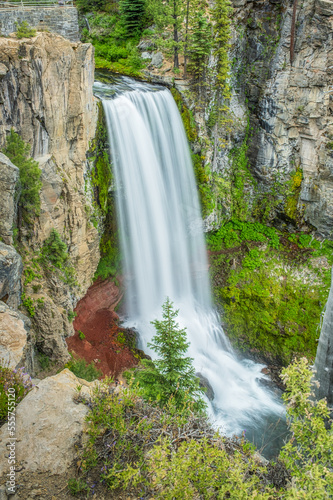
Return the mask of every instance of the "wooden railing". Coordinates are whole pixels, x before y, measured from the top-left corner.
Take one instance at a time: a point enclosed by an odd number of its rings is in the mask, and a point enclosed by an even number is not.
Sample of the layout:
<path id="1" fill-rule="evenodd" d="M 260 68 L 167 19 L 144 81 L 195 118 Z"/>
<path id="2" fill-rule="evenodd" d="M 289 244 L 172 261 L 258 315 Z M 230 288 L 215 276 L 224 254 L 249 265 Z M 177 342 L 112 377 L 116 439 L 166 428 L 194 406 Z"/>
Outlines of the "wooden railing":
<path id="1" fill-rule="evenodd" d="M 34 0 L 18 0 L 16 1 L 9 1 L 11 2 L 4 1 L 0 2 L 0 8 L 9 8 L 9 9 L 13 8 L 17 9 L 18 8 L 23 8 L 38 7 L 42 8 L 49 7 L 59 7 L 57 6 L 64 7 L 73 6 L 73 0 L 40 0 L 42 1 Z"/>

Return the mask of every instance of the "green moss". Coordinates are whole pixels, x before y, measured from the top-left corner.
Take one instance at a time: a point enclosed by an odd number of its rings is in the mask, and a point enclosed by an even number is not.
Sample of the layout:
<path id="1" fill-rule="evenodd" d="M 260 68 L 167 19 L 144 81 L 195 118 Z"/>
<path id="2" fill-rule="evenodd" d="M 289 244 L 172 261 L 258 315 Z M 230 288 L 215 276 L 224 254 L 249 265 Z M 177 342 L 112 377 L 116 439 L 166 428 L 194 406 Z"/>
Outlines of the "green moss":
<path id="1" fill-rule="evenodd" d="M 211 270 L 216 302 L 222 307 L 227 334 L 237 347 L 245 351 L 251 349 L 266 356 L 287 364 L 295 354 L 301 355 L 315 356 L 321 314 L 328 295 L 330 284 L 330 267 L 333 263 L 333 242 L 329 241 L 320 242 L 304 232 L 291 237 L 263 224 L 240 221 L 231 221 L 216 232 L 208 236 L 208 246 L 213 253 Z M 312 259 L 324 255 L 328 260 L 327 269 L 316 265 Z"/>
<path id="2" fill-rule="evenodd" d="M 95 274 L 95 279 L 105 279 L 116 276 L 120 270 L 120 256 L 116 215 L 116 204 L 114 194 L 112 190 L 113 176 L 111 166 L 111 160 L 108 153 L 109 148 L 106 124 L 102 106 L 100 104 L 99 109 L 98 125 L 95 137 L 90 149 L 89 155 L 94 165 L 92 171 L 92 183 L 94 187 L 97 208 L 103 219 L 104 231 L 100 241 L 100 248 L 101 258 Z"/>
<path id="3" fill-rule="evenodd" d="M 303 176 L 302 169 L 297 169 L 295 173 L 291 177 L 290 184 L 290 194 L 287 196 L 285 204 L 285 213 L 291 220 L 296 220 L 299 215 L 297 209 Z"/>
<path id="4" fill-rule="evenodd" d="M 186 133 L 189 142 L 193 142 L 197 140 L 198 137 L 196 125 L 193 115 L 191 111 L 185 104 L 183 100 L 179 91 L 172 87 L 171 91 L 176 103 L 182 118 L 183 123 Z"/>

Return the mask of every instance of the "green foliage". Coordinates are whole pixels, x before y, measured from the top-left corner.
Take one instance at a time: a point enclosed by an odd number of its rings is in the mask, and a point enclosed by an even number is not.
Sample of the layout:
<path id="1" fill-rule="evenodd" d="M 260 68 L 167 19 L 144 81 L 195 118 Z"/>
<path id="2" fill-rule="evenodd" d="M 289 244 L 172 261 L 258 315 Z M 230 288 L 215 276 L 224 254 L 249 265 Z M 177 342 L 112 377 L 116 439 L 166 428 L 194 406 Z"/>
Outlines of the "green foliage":
<path id="1" fill-rule="evenodd" d="M 293 477 L 292 498 L 321 499 L 333 497 L 333 473 L 332 469 L 333 457 L 333 434 L 331 425 L 326 425 L 330 414 L 326 400 L 316 401 L 312 389 L 313 372 L 309 368 L 309 364 L 306 358 L 302 358 L 283 370 L 282 378 L 286 386 L 286 390 L 282 397 L 287 405 L 287 413 L 289 420 L 292 437 L 284 447 L 280 455 Z"/>
<path id="2" fill-rule="evenodd" d="M 31 28 L 27 22 L 28 21 L 23 21 L 20 23 L 15 22 L 16 28 L 16 35 L 18 39 L 27 38 L 31 38 L 35 36 L 36 34 L 36 29 Z"/>
<path id="3" fill-rule="evenodd" d="M 68 488 L 70 493 L 75 496 L 81 493 L 86 492 L 90 489 L 88 486 L 83 480 L 79 479 L 71 478 L 68 482 Z"/>
<path id="4" fill-rule="evenodd" d="M 269 357 L 277 358 L 284 363 L 288 363 L 295 353 L 306 354 L 314 357 L 317 348 L 318 328 L 323 306 L 326 301 L 330 284 L 330 267 L 333 263 L 333 242 L 320 242 L 306 234 L 293 235 L 288 239 L 281 233 L 275 229 L 257 222 L 229 221 L 216 232 L 209 235 L 207 239 L 209 249 L 213 252 L 211 269 L 216 301 L 223 307 L 223 316 L 229 336 L 241 350 L 253 349 Z M 327 268 L 312 266 L 310 258 L 325 256 L 328 260 Z"/>
<path id="5" fill-rule="evenodd" d="M 93 155 L 94 163 L 94 168 L 92 174 L 92 182 L 97 192 L 98 205 L 101 209 L 104 220 L 104 232 L 100 241 L 100 248 L 101 258 L 94 277 L 95 281 L 99 278 L 104 280 L 110 277 L 115 277 L 121 269 L 120 256 L 116 215 L 115 200 L 113 194 L 109 191 L 113 180 L 110 158 L 106 152 L 108 149 L 108 141 L 105 120 L 102 107 L 99 110 L 99 116 L 96 136 L 90 150 L 90 154 Z"/>
<path id="6" fill-rule="evenodd" d="M 245 133 L 245 136 L 240 146 L 233 148 L 230 155 L 232 163 L 231 166 L 231 191 L 230 195 L 231 201 L 231 215 L 233 219 L 249 220 L 251 215 L 251 192 L 255 186 L 255 182 L 251 173 L 248 167 L 248 159 L 247 155 L 250 132 L 250 125 L 248 121 Z"/>
<path id="7" fill-rule="evenodd" d="M 24 306 L 27 310 L 28 314 L 32 317 L 34 317 L 36 313 L 36 311 L 33 299 L 31 297 L 27 297 L 25 291 L 21 296 L 22 302 Z"/>
<path id="8" fill-rule="evenodd" d="M 231 20 L 230 18 L 232 10 L 231 4 L 229 0 L 216 0 L 212 13 L 215 39 L 215 54 L 217 57 L 217 84 L 222 96 L 226 98 L 230 98 L 230 87 L 228 81 L 230 68 L 230 64 L 228 56 L 228 52 L 230 48 L 231 28 Z"/>
<path id="9" fill-rule="evenodd" d="M 68 253 L 67 246 L 62 240 L 58 232 L 53 228 L 51 231 L 49 238 L 46 239 L 43 245 L 42 251 L 42 255 L 46 258 L 56 267 L 60 269 L 67 263 L 68 257 Z"/>
<path id="10" fill-rule="evenodd" d="M 79 329 L 78 334 L 80 340 L 84 340 L 85 338 L 85 337 L 84 333 L 80 330 Z"/>
<path id="11" fill-rule="evenodd" d="M 42 371 L 48 370 L 50 367 L 50 357 L 45 354 L 41 352 L 38 352 L 37 357 L 39 363 Z"/>
<path id="12" fill-rule="evenodd" d="M 89 365 L 84 359 L 75 358 L 71 355 L 71 359 L 67 364 L 66 362 L 65 368 L 67 368 L 75 374 L 79 378 L 81 378 L 90 382 L 101 377 L 102 376 L 102 372 L 96 368 L 95 364 L 92 361 Z"/>
<path id="13" fill-rule="evenodd" d="M 189 68 L 197 81 L 203 80 L 207 72 L 208 60 L 211 49 L 213 45 L 211 25 L 203 10 L 193 12 L 193 17 L 189 42 L 189 48 L 188 50 L 191 61 Z"/>
<path id="14" fill-rule="evenodd" d="M 162 307 L 163 311 L 163 321 L 156 320 L 151 323 L 155 326 L 156 333 L 151 342 L 147 345 L 154 350 L 158 357 L 154 362 L 145 360 L 143 362 L 145 369 L 138 372 L 136 379 L 140 387 L 144 390 L 146 398 L 159 401 L 162 405 L 165 404 L 173 397 L 177 406 L 181 407 L 188 398 L 195 399 L 195 407 L 199 410 L 205 407 L 205 405 L 199 396 L 204 392 L 199 386 L 199 380 L 195 375 L 195 371 L 192 365 L 193 359 L 185 356 L 190 343 L 186 341 L 186 329 L 181 329 L 175 320 L 179 311 L 173 309 L 173 304 L 168 297 Z"/>
<path id="15" fill-rule="evenodd" d="M 8 418 L 8 411 L 14 412 L 15 407 L 25 396 L 32 388 L 31 376 L 24 372 L 24 368 L 15 369 L 13 370 L 6 366 L 0 365 L 0 424 L 2 425 Z M 13 412 L 9 419 L 9 423 L 13 421 Z M 8 397 L 9 394 L 15 395 L 14 399 L 10 396 Z M 15 402 L 15 406 L 13 406 L 13 401 Z"/>
<path id="16" fill-rule="evenodd" d="M 191 111 L 185 104 L 180 93 L 177 89 L 173 88 L 172 87 L 171 91 L 181 115 L 186 134 L 189 142 L 193 142 L 197 140 L 198 136 L 196 125 L 193 115 Z"/>
<path id="17" fill-rule="evenodd" d="M 145 0 L 120 0 L 119 7 L 120 5 L 120 12 L 127 32 L 131 37 L 133 34 L 142 31 L 145 14 Z"/>
<path id="18" fill-rule="evenodd" d="M 77 315 L 78 314 L 74 311 L 69 310 L 67 316 L 68 316 L 68 320 L 69 322 L 73 322 L 75 318 Z"/>
<path id="19" fill-rule="evenodd" d="M 264 469 L 256 464 L 254 458 L 250 456 L 246 461 L 240 453 L 236 453 L 232 456 L 228 455 L 224 447 L 213 446 L 206 438 L 199 442 L 192 439 L 184 441 L 180 444 L 176 453 L 172 451 L 169 439 L 164 438 L 155 446 L 148 459 L 149 480 L 158 493 L 156 498 L 168 500 L 201 498 L 208 499 L 218 498 L 222 499 L 226 498 L 236 500 L 246 500 L 250 498 L 254 498 L 263 500 L 272 498 L 269 491 L 259 491 L 264 489 L 260 484 L 259 471 Z"/>
<path id="20" fill-rule="evenodd" d="M 95 48 L 95 62 L 97 68 L 104 68 L 130 76 L 137 77 L 141 75 L 141 69 L 145 66 L 136 47 L 139 41 L 139 31 L 131 32 L 125 22 L 125 18 L 117 11 L 112 15 L 96 11 L 89 14 L 89 22 L 91 29 L 90 33 L 88 30 L 83 31 L 83 41 L 92 43 Z"/>
<path id="21" fill-rule="evenodd" d="M 28 224 L 32 224 L 34 218 L 38 217 L 40 213 L 40 190 L 42 186 L 41 179 L 41 172 L 39 168 L 38 163 L 29 157 L 30 145 L 25 143 L 15 131 L 12 129 L 7 137 L 6 144 L 2 152 L 12 161 L 14 165 L 18 167 L 20 171 L 18 189 L 17 193 L 18 203 L 19 227 L 23 221 Z"/>
<path id="22" fill-rule="evenodd" d="M 278 249 L 280 245 L 279 239 L 279 235 L 276 229 L 257 222 L 248 222 L 237 220 L 232 220 L 222 226 L 218 231 L 209 234 L 207 238 L 207 243 L 210 250 L 214 251 L 218 251 L 224 248 L 231 248 L 241 244 L 243 242 L 254 242 L 267 243 L 271 248 Z"/>

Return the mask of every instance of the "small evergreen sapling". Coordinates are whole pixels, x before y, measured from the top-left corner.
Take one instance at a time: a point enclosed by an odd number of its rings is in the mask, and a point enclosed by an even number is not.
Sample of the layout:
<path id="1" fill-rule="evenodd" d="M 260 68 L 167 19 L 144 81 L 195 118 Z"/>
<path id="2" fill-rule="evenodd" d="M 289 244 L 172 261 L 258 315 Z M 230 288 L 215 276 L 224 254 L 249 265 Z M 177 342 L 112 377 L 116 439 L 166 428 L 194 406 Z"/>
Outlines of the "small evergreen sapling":
<path id="1" fill-rule="evenodd" d="M 179 311 L 173 309 L 173 304 L 168 297 L 162 307 L 163 311 L 163 321 L 156 320 L 151 322 L 154 326 L 156 330 L 156 334 L 148 345 L 157 353 L 158 359 L 153 362 L 145 360 L 143 363 L 146 369 L 139 372 L 137 378 L 140 386 L 144 391 L 146 396 L 150 399 L 160 401 L 162 405 L 166 404 L 170 398 L 174 398 L 177 407 L 181 406 L 188 400 L 193 400 L 195 410 L 204 410 L 205 404 L 200 397 L 204 391 L 199 385 L 199 380 L 195 375 L 195 371 L 192 362 L 192 358 L 184 356 L 190 344 L 187 340 L 186 335 L 186 329 L 181 329 L 174 319 L 178 316 Z"/>

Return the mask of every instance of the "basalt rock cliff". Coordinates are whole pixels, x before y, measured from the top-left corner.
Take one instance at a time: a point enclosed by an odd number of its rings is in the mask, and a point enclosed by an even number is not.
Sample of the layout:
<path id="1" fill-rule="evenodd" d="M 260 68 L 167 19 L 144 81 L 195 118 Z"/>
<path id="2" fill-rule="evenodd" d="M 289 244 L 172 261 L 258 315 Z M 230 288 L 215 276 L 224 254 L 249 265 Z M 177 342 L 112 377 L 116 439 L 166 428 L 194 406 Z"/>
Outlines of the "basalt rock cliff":
<path id="1" fill-rule="evenodd" d="M 15 329 L 8 325 L 6 318 L 9 314 L 13 323 L 16 315 L 7 309 L 17 310 L 21 302 L 21 292 L 32 299 L 32 304 L 40 303 L 32 317 L 32 330 L 26 332 L 25 352 L 29 354 L 25 364 L 33 371 L 36 362 L 30 347 L 37 346 L 40 352 L 52 358 L 63 361 L 69 356 L 64 337 L 75 333 L 68 316 L 90 285 L 99 260 L 99 233 L 89 220 L 92 204 L 91 191 L 89 187 L 89 165 L 86 159 L 86 154 L 95 135 L 98 111 L 92 88 L 94 77 L 94 52 L 91 44 L 73 43 L 55 34 L 39 33 L 33 39 L 0 38 L 0 147 L 4 146 L 8 132 L 13 129 L 30 145 L 33 158 L 40 164 L 42 185 L 41 195 L 41 213 L 31 226 L 20 229 L 20 242 L 13 247 L 13 228 L 16 222 L 16 201 L 15 190 L 18 180 L 18 170 L 2 153 L 0 157 L 1 203 L 0 237 L 3 242 L 0 251 L 2 266 L 0 299 L 7 303 L 0 313 L 1 344 L 15 334 Z M 68 284 L 56 274 L 33 265 L 52 229 L 56 230 L 66 243 L 70 262 L 75 271 L 75 280 Z M 30 279 L 22 278 L 23 263 L 24 269 L 31 268 Z M 2 344 L 2 351 L 6 351 L 6 346 Z M 24 260 L 17 254 L 16 247 Z"/>

